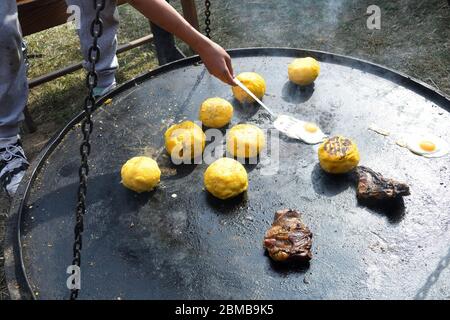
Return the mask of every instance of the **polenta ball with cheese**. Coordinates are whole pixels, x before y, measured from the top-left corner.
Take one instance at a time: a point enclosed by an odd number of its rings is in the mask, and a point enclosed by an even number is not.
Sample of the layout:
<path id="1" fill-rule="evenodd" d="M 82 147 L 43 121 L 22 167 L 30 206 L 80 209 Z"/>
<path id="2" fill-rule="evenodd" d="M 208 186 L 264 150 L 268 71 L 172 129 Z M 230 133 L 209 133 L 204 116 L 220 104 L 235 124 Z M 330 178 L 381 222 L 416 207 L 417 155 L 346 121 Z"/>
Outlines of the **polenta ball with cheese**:
<path id="1" fill-rule="evenodd" d="M 248 124 L 238 124 L 230 129 L 227 136 L 227 149 L 230 154 L 234 157 L 241 158 L 251 158 L 256 157 L 265 146 L 266 141 L 265 136 L 262 130 L 254 125 Z"/>
<path id="2" fill-rule="evenodd" d="M 172 125 L 165 133 L 165 146 L 173 161 L 177 162 L 181 160 L 187 160 L 196 158 L 202 155 L 205 145 L 206 136 L 198 125 L 191 121 L 184 121 L 180 123 Z"/>
<path id="3" fill-rule="evenodd" d="M 359 163 L 360 157 L 358 149 L 355 143 L 349 139 L 341 136 L 335 136 L 325 140 L 319 147 L 318 154 L 320 165 L 325 172 L 336 174 L 347 173 L 356 167 Z"/>
<path id="4" fill-rule="evenodd" d="M 253 93 L 257 98 L 262 99 L 265 93 L 266 89 L 266 85 L 265 81 L 262 76 L 254 72 L 243 72 L 236 77 L 239 81 Z M 232 91 L 235 98 L 242 103 L 252 103 L 256 101 L 251 97 L 243 90 L 238 86 L 233 86 Z"/>
<path id="5" fill-rule="evenodd" d="M 215 128 L 219 128 L 223 127 L 228 124 L 231 120 L 233 116 L 233 106 L 226 100 L 218 97 L 214 97 L 205 100 L 201 105 L 199 113 L 199 119 L 206 127 Z"/>
<path id="6" fill-rule="evenodd" d="M 311 57 L 304 58 L 298 58 L 293 60 L 288 66 L 288 72 L 289 80 L 294 83 L 301 86 L 306 86 L 311 84 L 315 81 L 319 74 L 320 70 L 320 66 L 317 60 Z"/>
<path id="7" fill-rule="evenodd" d="M 242 164 L 235 160 L 230 158 L 220 158 L 212 163 L 206 170 L 204 174 L 204 183 L 206 190 L 216 197 L 223 200 L 234 197 L 247 190 L 248 186 L 248 178 L 246 170 Z"/>
<path id="8" fill-rule="evenodd" d="M 121 171 L 122 184 L 126 187 L 130 189 L 139 193 L 153 190 L 154 188 L 160 181 L 161 172 L 158 165 L 155 160 L 151 158 L 143 156 L 138 156 L 130 159 L 122 166 Z"/>

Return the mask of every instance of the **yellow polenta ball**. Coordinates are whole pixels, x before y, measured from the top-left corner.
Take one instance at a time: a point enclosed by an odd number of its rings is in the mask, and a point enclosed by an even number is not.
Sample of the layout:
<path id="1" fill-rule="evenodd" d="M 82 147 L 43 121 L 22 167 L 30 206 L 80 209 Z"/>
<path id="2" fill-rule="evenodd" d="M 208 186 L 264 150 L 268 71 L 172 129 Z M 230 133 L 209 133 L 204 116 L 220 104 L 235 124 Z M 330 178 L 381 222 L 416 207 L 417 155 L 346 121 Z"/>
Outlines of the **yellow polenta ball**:
<path id="1" fill-rule="evenodd" d="M 220 128 L 224 126 L 230 122 L 233 115 L 233 106 L 226 100 L 218 97 L 214 97 L 205 100 L 201 105 L 199 113 L 199 120 L 206 126 L 212 128 Z"/>
<path id="2" fill-rule="evenodd" d="M 219 199 L 227 199 L 238 195 L 247 190 L 248 186 L 248 179 L 246 170 L 242 164 L 235 160 L 230 158 L 220 158 L 212 163 L 207 169 L 204 174 L 204 183 L 206 190 Z"/>
<path id="3" fill-rule="evenodd" d="M 165 133 L 165 144 L 167 152 L 171 155 L 172 160 L 192 159 L 201 156 L 205 146 L 206 137 L 202 130 L 198 125 L 191 121 L 184 121 L 180 123 L 172 125 Z"/>
<path id="4" fill-rule="evenodd" d="M 264 96 L 266 89 L 266 84 L 264 79 L 259 74 L 252 72 L 243 72 L 237 76 L 237 79 L 245 85 L 254 95 L 260 99 Z M 255 100 L 252 98 L 244 91 L 238 86 L 232 86 L 232 90 L 234 97 L 242 103 L 246 102 L 251 103 Z"/>
<path id="5" fill-rule="evenodd" d="M 294 59 L 288 66 L 288 72 L 289 80 L 294 83 L 298 85 L 304 86 L 309 85 L 315 81 L 319 74 L 320 70 L 320 66 L 317 60 L 311 57 L 302 58 Z"/>
<path id="6" fill-rule="evenodd" d="M 122 166 L 121 171 L 122 184 L 126 187 L 132 190 L 140 193 L 147 191 L 151 191 L 160 181 L 161 172 L 156 161 L 151 158 L 143 156 L 138 156 L 130 159 Z"/>
<path id="7" fill-rule="evenodd" d="M 349 172 L 358 165 L 360 158 L 357 146 L 354 142 L 347 138 L 340 136 L 335 136 L 325 140 L 319 147 L 318 154 L 320 165 L 322 169 L 329 173 L 337 174 Z"/>
<path id="8" fill-rule="evenodd" d="M 227 149 L 234 157 L 245 158 L 249 158 L 256 157 L 264 147 L 266 142 L 264 133 L 261 129 L 253 125 L 249 124 L 238 124 L 230 129 L 227 136 Z"/>

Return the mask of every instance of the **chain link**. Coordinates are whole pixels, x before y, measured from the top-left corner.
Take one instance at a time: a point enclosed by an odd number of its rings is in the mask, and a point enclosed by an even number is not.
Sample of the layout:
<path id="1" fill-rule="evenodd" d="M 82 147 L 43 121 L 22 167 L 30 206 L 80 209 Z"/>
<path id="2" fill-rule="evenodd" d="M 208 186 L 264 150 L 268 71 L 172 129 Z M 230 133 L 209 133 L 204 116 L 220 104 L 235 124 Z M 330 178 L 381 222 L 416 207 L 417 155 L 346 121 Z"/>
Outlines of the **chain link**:
<path id="1" fill-rule="evenodd" d="M 209 0 L 205 0 L 205 33 L 206 37 L 211 38 L 210 33 L 211 32 L 210 25 L 211 21 L 210 20 L 211 11 L 210 10 L 211 3 Z"/>
<path id="2" fill-rule="evenodd" d="M 434 271 L 430 274 L 422 288 L 419 290 L 415 297 L 416 300 L 423 300 L 427 298 L 429 292 L 439 279 L 440 276 L 443 271 L 447 269 L 447 268 L 450 264 L 450 249 L 449 247 L 447 254 L 442 258 L 441 259 L 438 264 Z"/>
<path id="3" fill-rule="evenodd" d="M 88 60 L 90 63 L 89 70 L 86 76 L 86 85 L 88 89 L 88 95 L 85 99 L 84 106 L 85 117 L 81 124 L 81 131 L 83 136 L 83 140 L 80 146 L 81 163 L 79 169 L 79 179 L 78 198 L 74 231 L 73 258 L 72 264 L 80 267 L 81 263 L 82 235 L 84 228 L 84 217 L 86 210 L 87 177 L 89 172 L 88 159 L 91 149 L 90 138 L 93 128 L 93 123 L 91 118 L 93 109 L 95 105 L 95 100 L 93 91 L 97 84 L 98 76 L 96 70 L 96 64 L 100 58 L 100 49 L 98 45 L 98 38 L 103 34 L 103 22 L 100 16 L 102 11 L 105 7 L 105 0 L 92 0 L 97 15 L 91 24 L 90 33 L 93 38 L 92 46 L 88 49 Z M 78 296 L 79 289 L 71 289 L 70 299 L 75 300 Z"/>

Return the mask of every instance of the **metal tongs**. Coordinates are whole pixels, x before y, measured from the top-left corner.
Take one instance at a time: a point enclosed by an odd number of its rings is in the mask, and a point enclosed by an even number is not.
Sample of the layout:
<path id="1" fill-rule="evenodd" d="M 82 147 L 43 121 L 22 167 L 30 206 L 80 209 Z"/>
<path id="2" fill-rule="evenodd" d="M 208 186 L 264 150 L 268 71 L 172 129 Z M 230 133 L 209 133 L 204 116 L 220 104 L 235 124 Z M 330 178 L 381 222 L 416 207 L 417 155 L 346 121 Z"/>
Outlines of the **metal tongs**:
<path id="1" fill-rule="evenodd" d="M 300 131 L 305 123 L 304 121 L 297 119 L 291 116 L 285 115 L 277 115 L 259 99 L 241 82 L 236 78 L 234 78 L 235 83 L 243 90 L 249 95 L 262 107 L 270 114 L 273 119 L 275 119 L 274 123 L 274 127 L 281 132 L 292 138 L 297 139 L 304 141 L 300 136 Z"/>

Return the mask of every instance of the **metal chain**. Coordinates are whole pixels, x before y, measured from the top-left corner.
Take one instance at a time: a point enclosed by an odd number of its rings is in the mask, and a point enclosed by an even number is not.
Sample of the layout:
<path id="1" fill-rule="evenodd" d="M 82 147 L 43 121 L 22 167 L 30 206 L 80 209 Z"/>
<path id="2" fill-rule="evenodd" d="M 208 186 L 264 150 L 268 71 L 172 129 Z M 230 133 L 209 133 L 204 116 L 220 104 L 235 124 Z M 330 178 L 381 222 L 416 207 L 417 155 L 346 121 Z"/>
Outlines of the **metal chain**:
<path id="1" fill-rule="evenodd" d="M 443 271 L 447 269 L 447 268 L 450 264 L 450 249 L 449 247 L 447 254 L 442 258 L 441 259 L 438 264 L 434 271 L 430 274 L 426 281 L 426 282 L 418 292 L 414 298 L 414 299 L 419 300 L 423 300 L 427 298 L 429 292 L 439 279 L 440 276 Z"/>
<path id="2" fill-rule="evenodd" d="M 88 95 L 85 99 L 84 106 L 85 117 L 81 125 L 83 140 L 80 147 L 81 163 L 79 169 L 79 177 L 78 200 L 76 211 L 76 219 L 74 231 L 73 258 L 72 264 L 80 267 L 81 263 L 82 235 L 84 227 L 83 221 L 86 210 L 86 202 L 87 180 L 89 170 L 88 161 L 88 157 L 91 151 L 90 138 L 93 128 L 93 123 L 91 117 L 95 102 L 93 91 L 97 84 L 98 76 L 96 70 L 96 64 L 100 58 L 100 49 L 98 45 L 98 38 L 102 35 L 103 29 L 103 23 L 100 15 L 105 6 L 105 0 L 93 0 L 94 8 L 96 15 L 91 24 L 90 32 L 93 39 L 92 45 L 88 51 L 88 60 L 90 63 L 89 70 L 86 77 L 86 85 L 88 89 Z M 71 289 L 70 299 L 73 300 L 77 298 L 79 289 Z"/>
<path id="3" fill-rule="evenodd" d="M 205 0 L 205 33 L 206 37 L 211 38 L 210 33 L 211 32 L 210 25 L 211 21 L 210 20 L 211 11 L 210 10 L 211 3 L 209 0 Z"/>

